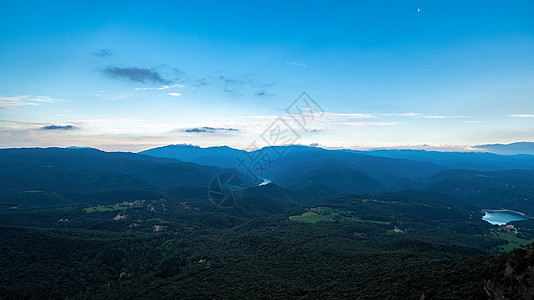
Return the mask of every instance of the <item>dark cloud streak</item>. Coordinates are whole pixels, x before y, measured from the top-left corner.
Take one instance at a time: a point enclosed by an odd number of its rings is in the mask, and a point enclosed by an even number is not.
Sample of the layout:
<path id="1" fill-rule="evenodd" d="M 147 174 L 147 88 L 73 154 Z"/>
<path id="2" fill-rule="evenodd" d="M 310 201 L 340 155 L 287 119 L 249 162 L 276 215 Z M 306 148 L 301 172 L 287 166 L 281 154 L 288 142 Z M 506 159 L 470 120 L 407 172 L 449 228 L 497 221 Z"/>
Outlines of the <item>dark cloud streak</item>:
<path id="1" fill-rule="evenodd" d="M 192 133 L 206 133 L 225 132 L 237 132 L 240 130 L 233 128 L 223 128 L 205 127 L 200 127 L 196 128 L 178 129 L 174 131 Z"/>
<path id="2" fill-rule="evenodd" d="M 243 86 L 249 84 L 251 84 L 251 81 L 247 79 L 248 80 L 232 79 L 228 78 L 224 76 L 219 76 L 219 78 L 218 79 L 222 81 L 227 85 L 234 86 Z"/>
<path id="3" fill-rule="evenodd" d="M 131 67 L 125 68 L 113 67 L 109 67 L 105 69 L 104 68 L 103 73 L 111 77 L 118 79 L 124 79 L 136 82 L 140 82 L 143 83 L 148 82 L 164 84 L 168 84 L 171 82 L 163 78 L 158 72 L 154 71 L 144 68 Z"/>
<path id="4" fill-rule="evenodd" d="M 112 56 L 113 53 L 112 50 L 108 49 L 100 49 L 99 51 L 95 53 L 95 56 L 102 57 L 107 57 Z"/>
<path id="5" fill-rule="evenodd" d="M 78 129 L 78 127 L 71 125 L 49 125 L 39 128 L 42 130 L 73 130 Z"/>
<path id="6" fill-rule="evenodd" d="M 275 95 L 265 90 L 261 90 L 254 93 L 254 95 L 258 97 L 273 96 Z"/>

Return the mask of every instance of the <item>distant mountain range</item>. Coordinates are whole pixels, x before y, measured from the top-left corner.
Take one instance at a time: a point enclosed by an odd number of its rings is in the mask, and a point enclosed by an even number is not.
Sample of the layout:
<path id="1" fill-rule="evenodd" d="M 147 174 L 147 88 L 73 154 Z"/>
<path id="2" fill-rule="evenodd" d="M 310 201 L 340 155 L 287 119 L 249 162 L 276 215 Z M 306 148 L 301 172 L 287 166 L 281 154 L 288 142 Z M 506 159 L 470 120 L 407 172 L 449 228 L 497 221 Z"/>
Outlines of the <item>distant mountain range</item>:
<path id="1" fill-rule="evenodd" d="M 386 189 L 396 189 L 410 187 L 418 180 L 449 169 L 464 169 L 476 171 L 495 171 L 515 169 L 528 170 L 534 169 L 534 156 L 525 154 L 515 155 L 501 155 L 483 152 L 443 152 L 419 150 L 380 150 L 366 151 L 344 150 L 328 150 L 316 147 L 298 146 L 290 146 L 281 156 L 278 148 L 266 148 L 248 153 L 244 151 L 227 147 L 215 147 L 201 148 L 197 146 L 185 145 L 170 145 L 140 152 L 139 153 L 161 158 L 173 158 L 192 163 L 239 169 L 247 171 L 245 162 L 261 156 L 260 163 L 263 161 L 261 175 L 267 177 L 272 181 L 287 187 L 300 186 L 312 175 L 317 180 L 321 169 L 335 168 L 339 171 L 337 175 L 362 172 L 376 179 L 378 183 L 367 185 L 368 191 L 375 190 L 380 185 Z M 321 179 L 316 183 L 324 183 Z"/>
<path id="2" fill-rule="evenodd" d="M 158 191 L 189 187 L 207 187 L 218 174 L 230 172 L 240 177 L 244 188 L 257 186 L 262 182 L 272 182 L 269 186 L 278 186 L 281 190 L 271 188 L 262 190 L 264 194 L 275 193 L 277 198 L 290 198 L 298 202 L 295 190 L 307 197 L 338 197 L 350 194 L 370 194 L 408 189 L 424 190 L 448 194 L 482 208 L 509 208 L 534 213 L 534 156 L 525 154 L 517 155 L 501 155 L 490 153 L 464 152 L 441 152 L 418 150 L 378 150 L 372 151 L 328 150 L 316 147 L 292 146 L 288 148 L 272 147 L 251 152 L 225 147 L 202 148 L 189 145 L 170 145 L 136 153 L 120 152 L 106 152 L 90 148 L 42 148 L 0 149 L 0 192 L 14 193 L 37 190 L 52 192 L 101 192 L 123 190 Z"/>
<path id="3" fill-rule="evenodd" d="M 360 151 L 343 149 L 339 150 L 327 150 L 315 147 L 300 146 L 291 146 L 283 155 L 289 155 L 306 152 L 325 153 L 330 152 L 329 157 L 334 152 L 349 152 L 378 157 L 384 157 L 424 162 L 440 165 L 446 168 L 455 168 L 485 171 L 493 171 L 511 169 L 534 169 L 534 142 L 519 142 L 517 143 L 507 144 L 477 145 L 472 148 L 480 149 L 481 152 L 448 152 L 417 150 L 380 150 Z M 235 149 L 226 146 L 202 148 L 198 146 L 188 145 L 170 145 L 146 150 L 139 153 L 162 158 L 174 158 L 183 161 L 201 164 L 235 168 L 239 167 L 238 159 L 247 153 L 243 150 Z M 267 147 L 260 150 L 252 152 L 251 156 L 260 152 L 268 152 L 272 157 L 277 158 L 278 154 Z"/>
<path id="4" fill-rule="evenodd" d="M 330 150 L 315 147 L 293 146 L 287 149 L 275 148 L 266 148 L 248 153 L 244 151 L 227 147 L 215 147 L 203 148 L 187 145 L 170 145 L 144 151 L 140 153 L 162 158 L 174 158 L 200 164 L 205 164 L 236 169 L 246 174 L 246 169 L 239 165 L 239 160 L 248 157 L 268 156 L 272 162 L 264 167 L 261 176 L 284 188 L 294 189 L 316 186 L 327 186 L 333 194 L 338 196 L 350 194 L 374 193 L 406 189 L 417 189 L 433 191 L 449 194 L 480 207 L 507 208 L 534 212 L 534 206 L 530 204 L 534 199 L 534 156 L 526 154 L 505 155 L 483 152 L 443 152 L 419 150 L 376 150 L 372 151 Z M 519 143 L 524 150 L 533 143 Z M 510 144 L 510 149 L 517 148 L 517 144 Z"/>
<path id="5" fill-rule="evenodd" d="M 319 184 L 334 186 L 339 194 L 360 193 L 371 193 L 393 189 L 411 187 L 418 180 L 445 170 L 448 168 L 430 162 L 414 161 L 403 159 L 382 157 L 348 151 L 336 150 L 328 150 L 314 147 L 294 146 L 287 148 L 276 147 L 264 148 L 250 153 L 227 147 L 219 147 L 201 148 L 196 146 L 180 145 L 172 145 L 148 150 L 139 153 L 159 157 L 174 158 L 195 163 L 238 169 L 243 173 L 268 179 L 275 183 L 287 188 L 299 188 Z"/>

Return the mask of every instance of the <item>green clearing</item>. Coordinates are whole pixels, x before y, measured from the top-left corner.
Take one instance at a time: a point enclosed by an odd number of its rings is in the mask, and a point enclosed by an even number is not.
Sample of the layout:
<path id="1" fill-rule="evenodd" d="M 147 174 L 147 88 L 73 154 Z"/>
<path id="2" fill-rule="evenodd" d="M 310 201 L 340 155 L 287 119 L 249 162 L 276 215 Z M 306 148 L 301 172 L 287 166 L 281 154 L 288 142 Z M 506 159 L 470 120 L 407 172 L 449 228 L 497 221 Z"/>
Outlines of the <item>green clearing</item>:
<path id="1" fill-rule="evenodd" d="M 504 245 L 500 245 L 499 248 L 502 248 L 503 251 L 509 252 L 515 248 L 519 248 L 521 245 L 525 245 L 529 244 L 534 241 L 532 240 L 522 239 L 517 237 L 515 233 L 509 232 L 499 232 L 497 238 L 508 241 L 509 243 Z"/>
<path id="2" fill-rule="evenodd" d="M 305 223 L 315 223 L 323 221 L 359 221 L 360 219 L 352 215 L 354 213 L 349 211 L 345 210 L 328 207 L 319 207 L 315 208 L 312 208 L 308 211 L 302 214 L 297 216 L 293 216 L 289 217 L 293 221 Z"/>
<path id="3" fill-rule="evenodd" d="M 152 224 L 163 224 L 167 223 L 166 221 L 160 218 L 154 218 L 146 220 L 147 223 Z"/>
<path id="4" fill-rule="evenodd" d="M 126 210 L 130 208 L 142 208 L 146 205 L 144 200 L 137 200 L 133 202 L 124 202 L 111 205 L 100 205 L 87 208 L 83 209 L 87 213 L 99 212 L 118 211 L 122 211 Z"/>

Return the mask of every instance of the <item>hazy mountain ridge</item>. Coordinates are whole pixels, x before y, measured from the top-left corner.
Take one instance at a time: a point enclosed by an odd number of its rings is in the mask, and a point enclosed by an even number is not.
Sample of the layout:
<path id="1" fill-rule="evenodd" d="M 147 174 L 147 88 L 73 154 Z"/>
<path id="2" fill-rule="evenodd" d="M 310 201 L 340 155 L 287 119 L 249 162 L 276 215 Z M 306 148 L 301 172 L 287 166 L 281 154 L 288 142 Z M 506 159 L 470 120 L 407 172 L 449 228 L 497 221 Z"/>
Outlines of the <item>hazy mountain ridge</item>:
<path id="1" fill-rule="evenodd" d="M 394 158 L 406 159 L 416 161 L 422 161 L 435 163 L 453 169 L 467 169 L 481 171 L 494 171 L 510 169 L 534 169 L 534 156 L 525 154 L 509 155 L 501 155 L 493 153 L 481 152 L 444 152 L 420 150 L 374 150 L 362 152 L 370 155 Z"/>
<path id="2" fill-rule="evenodd" d="M 482 208 L 507 208 L 534 214 L 532 202 L 534 201 L 534 155 L 516 155 L 508 156 L 491 153 L 465 152 L 442 152 L 419 150 L 378 150 L 372 151 L 328 150 L 316 147 L 292 146 L 288 148 L 277 147 L 260 149 L 273 160 L 271 167 L 266 170 L 264 176 L 281 186 L 287 188 L 299 188 L 316 185 L 328 186 L 334 190 L 333 194 L 340 196 L 347 194 L 370 193 L 408 189 L 406 188 L 433 191 L 452 195 L 468 203 L 474 204 Z M 185 152 L 192 152 L 185 158 L 198 157 L 209 153 L 211 163 L 217 165 L 216 157 L 219 152 L 225 163 L 243 155 L 243 151 L 225 147 L 203 148 L 185 145 L 156 148 L 163 151 L 157 153 L 176 157 Z M 260 152 L 250 152 L 251 157 Z M 151 149 L 142 153 L 151 154 Z"/>
<path id="3" fill-rule="evenodd" d="M 205 165 L 210 165 L 234 168 L 240 167 L 235 159 L 239 157 L 246 151 L 231 148 L 227 146 L 202 148 L 198 146 L 181 144 L 183 145 L 169 145 L 150 149 L 139 152 L 139 154 L 144 154 L 152 157 L 167 158 L 173 158 L 188 162 L 192 162 Z"/>
<path id="4" fill-rule="evenodd" d="M 359 186 L 357 181 L 353 183 L 353 187 L 347 185 L 337 192 L 342 194 L 349 193 L 374 192 L 411 187 L 414 185 L 415 180 L 432 175 L 447 169 L 448 168 L 428 162 L 422 162 L 383 157 L 378 157 L 365 154 L 303 146 L 279 147 L 268 147 L 248 153 L 248 156 L 244 156 L 246 152 L 228 147 L 215 147 L 203 148 L 187 145 L 172 145 L 143 151 L 141 153 L 158 157 L 170 157 L 198 163 L 202 161 L 209 161 L 212 165 L 233 167 L 245 173 L 245 169 L 239 164 L 238 158 L 247 162 L 248 157 L 259 157 L 268 161 L 263 167 L 265 168 L 261 175 L 284 187 L 300 187 L 317 184 L 327 184 L 332 181 L 332 175 L 329 169 L 333 166 L 346 175 L 361 172 L 360 177 L 368 183 Z M 311 175 L 315 178 L 312 182 L 308 180 Z"/>
<path id="5" fill-rule="evenodd" d="M 486 151 L 498 154 L 507 155 L 516 155 L 523 154 L 534 155 L 534 142 L 514 142 L 516 143 L 504 144 L 492 144 L 478 145 L 473 147 L 475 148 L 482 149 Z"/>
<path id="6" fill-rule="evenodd" d="M 532 164 L 531 156 L 511 157 L 485 153 L 447 153 L 420 151 L 379 151 L 380 156 L 369 155 L 376 152 L 357 152 L 341 150 L 327 150 L 320 148 L 300 146 L 286 148 L 266 148 L 262 150 L 272 161 L 270 168 L 266 168 L 263 175 L 284 189 L 306 189 L 324 186 L 321 193 L 339 196 L 350 194 L 365 194 L 406 189 L 421 189 L 449 194 L 484 208 L 507 208 L 530 212 L 531 202 L 534 195 L 534 170 L 512 170 L 521 160 Z M 158 158 L 142 154 L 118 152 L 106 152 L 94 149 L 33 148 L 0 150 L 1 177 L 0 189 L 7 191 L 39 190 L 60 191 L 153 190 L 162 190 L 180 187 L 207 186 L 214 177 L 222 172 L 234 172 L 244 181 L 244 187 L 253 186 L 253 178 L 245 176 L 237 164 L 235 169 L 224 169 L 221 165 L 228 165 L 243 155 L 244 151 L 225 147 L 203 148 L 185 145 L 162 147 L 169 156 L 177 149 L 175 157 L 182 155 L 187 159 L 208 158 L 216 166 L 208 166 L 190 162 L 184 162 L 175 158 Z M 488 171 L 477 170 L 486 161 L 488 165 L 503 168 L 506 162 L 512 162 L 508 170 Z M 399 158 L 384 157 L 388 152 L 392 156 L 413 157 L 426 160 L 436 157 L 440 164 L 424 161 Z M 465 169 L 454 169 L 449 166 L 464 165 Z M 463 164 L 462 160 L 469 160 L 470 164 Z M 474 170 L 467 169 L 475 163 Z M 256 155 L 260 152 L 253 152 L 249 155 Z M 223 162 L 216 161 L 220 156 Z M 290 199 L 287 195 L 281 198 Z"/>
<path id="7" fill-rule="evenodd" d="M 428 178 L 450 169 L 462 169 L 476 171 L 497 171 L 518 169 L 525 170 L 534 170 L 534 156 L 528 155 L 521 155 L 505 156 L 492 153 L 462 152 L 442 152 L 419 150 L 378 150 L 370 151 L 330 150 L 314 147 L 300 146 L 284 147 L 270 147 L 248 153 L 252 157 L 265 153 L 272 162 L 265 170 L 263 176 L 284 187 L 300 187 L 315 184 L 332 184 L 333 169 L 338 169 L 339 182 L 352 181 L 352 185 L 345 184 L 343 188 L 337 187 L 339 193 L 359 193 L 367 191 L 377 191 L 396 190 L 407 188 L 420 188 L 431 183 Z M 224 166 L 232 166 L 239 169 L 238 158 L 242 158 L 244 151 L 225 147 L 215 147 L 203 148 L 187 145 L 172 145 L 143 151 L 141 153 L 163 157 L 181 158 L 195 162 L 208 161 L 213 165 Z M 360 180 L 343 178 L 351 174 L 355 175 L 360 172 Z"/>
<path id="8" fill-rule="evenodd" d="M 67 181 L 75 179 L 68 176 L 68 172 L 81 173 L 94 173 L 93 175 L 113 174 L 119 180 L 125 180 L 129 177 L 136 178 L 137 182 L 133 182 L 124 188 L 138 188 L 144 185 L 150 185 L 162 189 L 184 186 L 206 186 L 215 175 L 225 170 L 219 167 L 199 165 L 194 163 L 180 161 L 175 159 L 161 158 L 155 158 L 145 155 L 132 153 L 112 152 L 105 152 L 94 149 L 33 148 L 24 149 L 0 149 L 0 161 L 4 166 L 1 173 L 5 176 L 18 175 L 33 179 L 27 182 L 27 188 L 36 188 L 40 186 L 34 186 L 35 181 L 46 180 L 53 180 L 57 177 Z M 24 171 L 24 165 L 30 172 Z M 235 170 L 231 172 L 240 173 Z"/>

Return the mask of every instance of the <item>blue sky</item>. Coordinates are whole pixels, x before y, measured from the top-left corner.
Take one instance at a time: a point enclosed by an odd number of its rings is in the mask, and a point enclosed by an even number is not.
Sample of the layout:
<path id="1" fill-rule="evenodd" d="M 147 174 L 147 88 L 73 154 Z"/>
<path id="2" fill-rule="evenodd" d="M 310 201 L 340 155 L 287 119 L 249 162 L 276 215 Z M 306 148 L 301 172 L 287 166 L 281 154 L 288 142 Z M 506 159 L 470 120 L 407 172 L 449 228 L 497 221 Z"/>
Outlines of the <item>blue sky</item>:
<path id="1" fill-rule="evenodd" d="M 265 145 L 264 133 L 279 117 L 299 135 L 296 143 L 348 148 L 369 147 L 404 147 L 442 149 L 467 149 L 470 145 L 534 140 L 534 1 L 163 1 L 116 1 L 112 3 L 95 1 L 0 1 L 0 147 L 51 146 L 90 146 L 108 150 L 136 151 L 162 145 L 188 143 L 204 146 L 221 145 L 246 148 L 251 144 Z M 285 111 L 302 92 L 307 92 L 321 108 L 304 128 Z"/>

